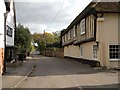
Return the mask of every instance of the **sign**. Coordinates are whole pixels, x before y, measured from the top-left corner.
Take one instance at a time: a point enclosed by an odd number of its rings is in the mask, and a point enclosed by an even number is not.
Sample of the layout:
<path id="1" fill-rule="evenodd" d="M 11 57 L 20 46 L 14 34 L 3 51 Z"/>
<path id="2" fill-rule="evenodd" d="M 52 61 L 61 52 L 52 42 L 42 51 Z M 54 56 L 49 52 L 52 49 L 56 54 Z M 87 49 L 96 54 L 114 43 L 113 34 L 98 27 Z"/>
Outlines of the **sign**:
<path id="1" fill-rule="evenodd" d="M 13 33 L 12 35 L 13 31 L 11 27 L 7 25 L 6 28 L 6 34 L 10 37 L 12 37 Z"/>

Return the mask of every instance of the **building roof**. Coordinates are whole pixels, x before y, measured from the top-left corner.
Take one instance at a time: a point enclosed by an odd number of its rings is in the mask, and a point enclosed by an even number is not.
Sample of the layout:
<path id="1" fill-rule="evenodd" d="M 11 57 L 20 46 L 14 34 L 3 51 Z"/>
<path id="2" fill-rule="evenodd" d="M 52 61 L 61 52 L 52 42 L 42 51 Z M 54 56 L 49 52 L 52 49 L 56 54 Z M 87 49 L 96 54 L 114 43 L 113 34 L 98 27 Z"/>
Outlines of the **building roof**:
<path id="1" fill-rule="evenodd" d="M 90 13 L 92 12 L 99 13 L 120 13 L 120 3 L 118 2 L 91 2 L 78 16 L 74 19 L 66 29 L 62 30 L 61 34 L 63 35 L 70 30 L 73 26 L 77 24 L 85 17 Z"/>
<path id="2" fill-rule="evenodd" d="M 119 12 L 118 8 L 119 10 L 118 6 L 119 8 L 119 3 L 117 2 L 102 2 L 98 3 L 95 7 L 96 11 L 99 12 L 106 12 L 104 13 L 109 12 L 113 12 L 116 13 L 114 12 L 118 13 Z"/>

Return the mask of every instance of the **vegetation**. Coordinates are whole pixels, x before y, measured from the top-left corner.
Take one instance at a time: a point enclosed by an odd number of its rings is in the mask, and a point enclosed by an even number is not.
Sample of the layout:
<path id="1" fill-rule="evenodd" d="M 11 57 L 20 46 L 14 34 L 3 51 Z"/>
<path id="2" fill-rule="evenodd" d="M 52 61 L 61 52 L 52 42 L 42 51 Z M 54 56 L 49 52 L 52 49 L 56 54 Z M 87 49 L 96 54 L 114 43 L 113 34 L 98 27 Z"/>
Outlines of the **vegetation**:
<path id="1" fill-rule="evenodd" d="M 15 44 L 18 50 L 17 51 L 18 54 L 25 54 L 30 52 L 32 48 L 31 43 L 32 37 L 28 28 L 23 26 L 24 25 L 19 24 L 16 29 L 16 39 Z"/>
<path id="2" fill-rule="evenodd" d="M 36 33 L 35 33 L 32 35 L 31 35 L 29 30 L 28 28 L 23 26 L 24 25 L 19 24 L 16 29 L 16 36 L 15 45 L 17 48 L 17 54 L 20 54 L 18 55 L 22 54 L 24 55 L 29 54 L 29 53 L 34 51 L 35 49 L 41 52 L 48 49 L 51 50 L 56 51 L 59 47 L 60 49 L 61 44 L 60 46 L 60 32 L 49 33 L 45 32 L 44 34 Z"/>
<path id="3" fill-rule="evenodd" d="M 58 48 L 60 48 L 60 32 L 55 32 L 51 34 L 52 33 L 49 33 L 45 32 L 44 34 L 36 33 L 32 35 L 33 37 L 34 43 L 37 43 L 38 44 L 38 48 L 37 48 L 40 52 L 46 49 L 50 49 L 55 48 L 53 49 Z"/>

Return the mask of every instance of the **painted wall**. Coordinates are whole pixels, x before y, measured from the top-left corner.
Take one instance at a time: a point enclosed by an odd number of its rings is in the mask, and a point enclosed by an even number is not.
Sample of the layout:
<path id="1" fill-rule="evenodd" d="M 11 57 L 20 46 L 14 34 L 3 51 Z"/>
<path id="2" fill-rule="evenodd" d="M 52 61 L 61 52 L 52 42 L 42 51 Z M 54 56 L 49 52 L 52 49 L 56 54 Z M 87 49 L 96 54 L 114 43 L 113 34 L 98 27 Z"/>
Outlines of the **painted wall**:
<path id="1" fill-rule="evenodd" d="M 93 45 L 96 45 L 96 42 L 89 42 L 87 43 L 79 45 L 81 46 L 76 46 L 72 45 L 66 46 L 64 48 L 64 56 L 76 58 L 80 58 L 90 60 L 100 61 L 98 59 L 94 59 L 93 56 Z M 83 47 L 83 56 L 81 56 L 81 52 L 80 47 Z"/>
<path id="2" fill-rule="evenodd" d="M 1 0 L 0 3 L 0 75 L 2 72 L 3 65 L 4 55 L 4 13 L 6 12 L 6 8 L 5 5 L 4 0 Z"/>
<path id="3" fill-rule="evenodd" d="M 4 0 L 1 0 L 0 7 L 0 48 L 3 48 L 4 46 L 4 13 L 6 12 L 6 8 L 4 2 Z"/>
<path id="4" fill-rule="evenodd" d="M 6 26 L 6 31 L 7 33 L 7 29 L 9 32 L 10 33 L 11 33 L 12 30 L 12 36 L 6 35 L 6 45 L 9 46 L 14 46 L 14 17 L 13 4 L 13 0 L 11 0 L 10 7 L 10 12 L 8 13 L 6 25 L 7 27 L 8 25 L 10 29 L 11 28 L 11 31 L 10 30 L 9 31 Z"/>
<path id="5" fill-rule="evenodd" d="M 109 53 L 109 45 L 119 44 L 118 43 L 118 16 L 117 12 L 116 14 L 111 13 L 109 14 L 104 14 L 103 19 L 103 21 L 99 21 L 98 24 L 97 33 L 98 31 L 97 35 L 97 39 L 99 42 L 99 53 L 98 51 L 99 55 L 99 59 L 101 60 L 101 65 L 103 66 L 112 67 L 114 67 L 110 65 L 114 65 L 113 63 L 117 61 L 112 62 L 112 64 L 110 64 Z"/>
<path id="6" fill-rule="evenodd" d="M 65 46 L 64 49 L 64 56 L 76 58 L 80 58 L 80 53 L 79 46 L 69 45 L 70 46 Z"/>
<path id="7" fill-rule="evenodd" d="M 82 57 L 84 59 L 91 60 L 98 61 L 98 59 L 94 59 L 93 56 L 93 45 L 96 45 L 96 42 L 87 42 L 89 43 L 82 44 L 79 46 L 83 48 L 83 56 L 79 56 Z"/>

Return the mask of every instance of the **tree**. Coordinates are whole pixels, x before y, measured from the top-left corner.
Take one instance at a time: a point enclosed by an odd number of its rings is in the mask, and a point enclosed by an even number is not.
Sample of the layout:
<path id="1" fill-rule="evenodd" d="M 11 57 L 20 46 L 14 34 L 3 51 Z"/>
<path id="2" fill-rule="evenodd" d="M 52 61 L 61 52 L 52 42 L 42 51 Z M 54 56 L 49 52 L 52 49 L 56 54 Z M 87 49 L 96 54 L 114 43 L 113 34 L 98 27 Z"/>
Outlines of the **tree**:
<path id="1" fill-rule="evenodd" d="M 29 52 L 30 52 L 31 48 L 31 42 L 32 38 L 30 32 L 28 28 L 23 26 L 24 25 L 19 24 L 16 29 L 16 39 L 15 44 L 18 50 L 17 54 L 18 53 L 19 54 L 20 53 L 25 54 Z"/>
<path id="2" fill-rule="evenodd" d="M 40 51 L 44 50 L 45 48 L 45 41 L 42 34 L 36 33 L 32 35 L 33 41 L 33 45 L 35 43 L 39 44 L 38 45 L 37 49 Z"/>
<path id="3" fill-rule="evenodd" d="M 34 43 L 37 43 L 38 44 L 38 48 L 36 48 L 40 51 L 42 51 L 48 48 L 52 48 L 55 47 L 59 48 L 60 46 L 60 32 L 55 32 L 51 34 L 52 33 L 45 32 L 44 34 L 36 33 L 35 33 L 32 35 Z"/>
<path id="4" fill-rule="evenodd" d="M 53 44 L 55 42 L 54 37 L 54 35 L 50 33 L 45 32 L 43 35 L 44 35 L 43 39 L 44 38 L 46 42 L 46 44 Z"/>
<path id="5" fill-rule="evenodd" d="M 54 42 L 53 47 L 61 48 L 59 47 L 61 47 L 60 40 L 61 40 L 60 37 L 60 32 L 58 31 L 54 32 L 53 31 L 54 38 Z"/>

